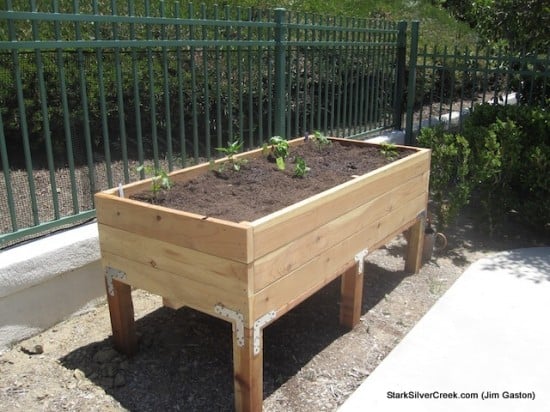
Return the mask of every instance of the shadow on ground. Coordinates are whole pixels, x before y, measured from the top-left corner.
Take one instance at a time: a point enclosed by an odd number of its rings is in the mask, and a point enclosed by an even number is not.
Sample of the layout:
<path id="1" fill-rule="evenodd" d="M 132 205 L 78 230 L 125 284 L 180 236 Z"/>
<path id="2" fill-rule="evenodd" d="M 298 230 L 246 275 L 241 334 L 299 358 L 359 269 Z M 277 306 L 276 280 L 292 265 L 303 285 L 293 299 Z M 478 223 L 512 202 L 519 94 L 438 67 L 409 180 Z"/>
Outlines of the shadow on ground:
<path id="1" fill-rule="evenodd" d="M 101 387 L 125 408 L 132 411 L 173 410 L 202 410 L 233 411 L 233 377 L 231 324 L 188 308 L 183 308 L 177 311 L 167 308 L 160 308 L 135 321 L 139 337 L 139 352 L 132 358 L 125 357 L 113 350 L 110 338 L 77 349 L 59 360 L 63 366 L 70 369 L 80 369 L 95 384 Z M 339 295 L 340 281 L 337 279 L 265 329 L 264 334 L 264 399 L 292 377 L 316 355 L 349 330 L 339 325 Z M 378 266 L 367 262 L 364 288 L 362 313 L 367 312 L 397 286 L 408 275 L 401 271 L 389 271 Z"/>

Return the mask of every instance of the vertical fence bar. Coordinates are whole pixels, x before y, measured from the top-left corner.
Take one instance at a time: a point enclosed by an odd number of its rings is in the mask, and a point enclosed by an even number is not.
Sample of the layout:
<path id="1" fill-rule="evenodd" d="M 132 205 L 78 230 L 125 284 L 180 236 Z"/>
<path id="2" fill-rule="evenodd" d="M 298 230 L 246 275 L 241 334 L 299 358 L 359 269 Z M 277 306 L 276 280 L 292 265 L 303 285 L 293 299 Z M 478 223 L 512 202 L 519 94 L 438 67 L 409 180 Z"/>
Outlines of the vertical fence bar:
<path id="1" fill-rule="evenodd" d="M 463 120 L 464 98 L 465 84 L 466 78 L 469 73 L 468 67 L 469 57 L 469 50 L 467 47 L 462 58 L 462 66 L 464 77 L 462 81 L 462 85 L 460 89 L 460 94 L 459 117 L 459 130 L 462 130 Z"/>
<path id="2" fill-rule="evenodd" d="M 289 69 L 289 102 L 294 102 L 291 112 L 292 119 L 294 124 L 294 135 L 297 136 L 305 135 L 307 128 L 302 122 L 303 119 L 302 112 L 305 108 L 305 99 L 301 97 L 303 73 L 302 58 L 302 47 L 297 45 L 288 45 L 288 54 L 290 62 L 289 67 L 294 67 L 294 69 Z M 288 38 L 290 42 L 300 42 L 303 36 L 308 36 L 304 34 L 305 30 L 298 28 L 293 28 L 288 34 Z M 295 12 L 293 13 L 289 11 L 287 15 L 288 22 L 292 24 L 301 24 L 304 14 L 303 12 Z"/>
<path id="3" fill-rule="evenodd" d="M 373 92 L 375 76 L 375 68 L 376 70 L 374 55 L 375 57 L 375 52 L 374 47 L 372 44 L 374 35 L 372 30 L 369 30 L 367 39 L 369 44 L 367 47 L 367 53 L 369 62 L 368 65 L 368 77 L 366 89 L 366 98 L 365 96 L 366 104 L 365 111 L 366 119 L 365 123 L 368 125 L 372 123 L 373 117 Z"/>
<path id="4" fill-rule="evenodd" d="M 348 134 L 346 126 L 349 124 L 348 113 L 348 103 L 349 96 L 348 89 L 349 81 L 348 83 L 349 75 L 349 65 L 345 63 L 344 72 L 344 86 L 342 106 L 342 115 L 341 136 L 345 138 Z M 349 56 L 350 56 L 349 39 L 350 31 L 349 33 L 350 18 L 346 16 L 345 23 L 345 38 L 344 40 L 346 44 L 344 48 L 345 52 L 345 61 L 348 62 L 350 61 Z"/>
<path id="5" fill-rule="evenodd" d="M 315 130 L 315 77 L 317 73 L 318 68 L 315 59 L 318 54 L 318 50 L 311 50 L 310 54 L 310 75 L 308 81 L 308 87 L 307 91 L 309 92 L 307 99 L 309 102 L 309 124 L 307 128 L 310 132 Z M 315 41 L 316 32 L 315 28 L 316 20 L 316 15 L 311 13 L 311 41 Z"/>
<path id="6" fill-rule="evenodd" d="M 407 23 L 401 20 L 398 24 L 397 49 L 396 58 L 396 82 L 394 98 L 393 119 L 394 117 L 393 128 L 396 130 L 402 130 L 402 119 L 403 115 L 402 111 L 403 105 L 403 93 L 405 80 L 406 64 L 406 35 Z"/>
<path id="7" fill-rule="evenodd" d="M 373 98 L 373 124 L 378 128 L 380 124 L 380 108 L 382 100 L 382 96 L 380 94 L 380 90 L 383 90 L 382 84 L 384 72 L 383 67 L 383 51 L 379 43 L 376 47 L 375 48 L 375 54 L 374 58 L 375 64 L 374 89 Z M 378 32 L 374 35 L 377 42 L 378 43 L 382 42 L 383 40 L 380 30 L 383 26 L 384 22 L 380 20 L 377 25 Z"/>
<path id="8" fill-rule="evenodd" d="M 424 96 L 424 92 L 426 84 L 427 55 L 427 45 L 425 45 L 422 54 L 422 60 L 421 67 L 422 73 L 419 77 L 420 81 L 419 89 L 421 94 L 420 101 L 420 106 L 423 107 L 425 99 Z M 406 130 L 410 130 L 409 129 L 408 119 L 412 116 L 412 110 L 409 109 L 409 96 L 410 90 L 408 90 L 407 95 L 407 111 L 406 117 L 407 119 Z M 418 116 L 418 129 L 420 129 L 422 122 L 423 110 L 420 110 Z M 417 96 L 416 87 L 415 85 L 413 108 L 414 110 L 414 102 L 416 102 Z M 411 129 L 414 127 L 411 123 Z M 430 108 L 431 106 L 431 100 L 430 102 Z M 418 71 L 418 64 L 417 69 Z"/>
<path id="9" fill-rule="evenodd" d="M 156 78 L 153 66 L 153 54 L 152 47 L 148 46 L 147 49 L 147 60 L 149 87 L 150 120 L 151 126 L 151 137 L 153 149 L 153 156 L 154 168 L 158 170 L 160 168 L 159 159 L 159 150 L 158 139 L 157 120 L 156 97 Z M 153 40 L 151 25 L 149 22 L 145 23 L 146 27 L 146 40 Z M 150 0 L 145 0 L 145 17 L 151 17 Z"/>
<path id="10" fill-rule="evenodd" d="M 352 111 L 351 115 L 353 119 L 352 122 L 352 130 L 351 135 L 356 135 L 359 125 L 359 120 L 358 116 L 359 112 L 359 82 L 361 81 L 360 74 L 360 68 L 358 59 L 361 53 L 358 46 L 354 45 L 360 40 L 356 37 L 359 35 L 356 30 L 357 24 L 357 19 L 353 18 L 352 21 L 352 27 L 353 31 L 351 35 L 352 40 L 354 44 L 352 47 L 353 57 L 353 88 L 352 107 Z"/>
<path id="11" fill-rule="evenodd" d="M 20 119 L 23 144 L 23 148 L 25 160 L 25 166 L 27 174 L 27 178 L 31 200 L 31 208 L 34 225 L 38 225 L 39 223 L 38 206 L 37 205 L 35 184 L 34 180 L 28 126 L 26 109 L 23 91 L 23 86 L 20 66 L 19 61 L 19 56 L 17 50 L 13 49 L 11 54 L 14 68 L 14 80 L 16 88 L 16 92 Z M 13 20 L 8 20 L 8 39 L 11 41 L 16 41 L 16 36 L 14 24 Z M 7 0 L 7 5 L 8 11 L 12 9 L 11 1 Z"/>
<path id="12" fill-rule="evenodd" d="M 322 82 L 321 80 L 325 65 L 325 49 L 320 47 L 317 51 L 317 64 L 314 66 L 317 68 L 316 79 L 316 91 L 315 93 L 317 102 L 316 125 L 316 130 L 322 130 Z M 317 29 L 316 40 L 320 40 L 323 32 Z M 319 25 L 323 25 L 323 19 L 321 15 L 319 18 Z"/>
<path id="13" fill-rule="evenodd" d="M 324 63 L 324 94 L 323 98 L 324 104 L 323 106 L 324 118 L 322 129 L 323 133 L 327 134 L 329 125 L 329 87 L 331 80 L 334 81 L 334 79 L 331 79 L 329 75 L 330 74 L 332 55 L 332 48 L 328 48 L 325 56 Z M 330 35 L 329 30 L 325 30 L 324 41 L 329 41 L 329 37 Z M 328 17 L 325 21 L 326 26 L 330 25 L 330 19 Z"/>
<path id="14" fill-rule="evenodd" d="M 253 47 L 248 45 L 247 52 L 247 78 L 248 100 L 248 105 L 247 109 L 248 115 L 248 146 L 253 148 L 254 144 L 254 105 L 253 99 L 254 95 L 253 78 Z M 252 34 L 252 28 L 253 27 L 249 26 L 247 32 L 247 40 L 251 41 L 253 37 Z M 248 10 L 247 21 L 251 22 L 253 18 L 252 13 L 252 8 L 249 7 Z"/>
<path id="15" fill-rule="evenodd" d="M 244 142 L 244 114 L 243 97 L 242 88 L 240 88 L 238 96 L 238 121 L 239 137 L 239 141 Z M 243 83 L 243 77 L 242 54 L 242 46 L 238 45 L 237 48 L 237 84 L 241 87 Z M 237 7 L 237 30 L 236 35 L 238 41 L 242 40 L 242 26 L 238 23 L 240 23 L 242 18 L 241 11 L 241 7 Z"/>
<path id="16" fill-rule="evenodd" d="M 222 114 L 221 77 L 221 65 L 220 67 L 221 55 L 220 46 L 216 45 L 214 49 L 215 61 L 215 72 L 216 84 L 215 88 L 216 100 L 216 118 L 215 122 L 216 132 L 216 137 L 217 147 L 222 147 Z M 217 44 L 220 39 L 220 26 L 216 25 L 214 29 L 214 39 Z M 214 19 L 219 21 L 219 9 L 216 4 L 214 7 Z"/>
<path id="17" fill-rule="evenodd" d="M 286 40 L 285 16 L 286 10 L 282 8 L 277 8 L 275 11 L 275 21 L 276 25 L 275 30 L 275 121 L 274 130 L 276 135 L 284 136 L 285 128 L 286 104 L 285 93 L 286 89 L 285 84 L 286 54 L 286 46 L 284 43 Z"/>
<path id="18" fill-rule="evenodd" d="M 204 107 L 205 137 L 205 147 L 207 158 L 210 158 L 212 153 L 211 142 L 210 109 L 209 111 L 210 103 L 210 88 L 209 83 L 208 60 L 208 49 L 203 46 L 202 53 L 203 74 L 204 96 Z M 206 40 L 208 35 L 206 26 L 203 24 L 201 36 L 203 40 Z M 206 8 L 203 3 L 201 6 L 201 16 L 203 20 L 206 20 Z"/>
<path id="19" fill-rule="evenodd" d="M 181 154 L 181 167 L 186 167 L 187 155 L 185 123 L 185 116 L 183 92 L 183 64 L 182 49 L 180 45 L 176 49 L 177 84 L 178 96 L 178 110 L 179 132 L 179 138 Z M 176 18 L 181 18 L 181 10 L 180 3 L 176 2 L 174 6 L 174 11 Z M 175 30 L 175 37 L 179 42 L 181 39 L 181 27 L 178 23 Z M 217 127 L 221 127 L 218 123 Z M 217 7 L 216 12 L 217 14 Z"/>
<path id="20" fill-rule="evenodd" d="M 289 101 L 292 102 L 295 97 L 294 97 L 292 93 L 294 77 L 296 77 L 293 74 L 298 72 L 293 70 L 294 65 L 299 61 L 295 57 L 295 53 L 293 49 L 289 47 L 288 49 L 287 66 L 286 71 L 287 75 L 286 82 L 286 92 L 289 97 Z M 296 136 L 301 134 L 299 131 L 295 116 L 296 112 L 295 108 L 291 108 L 286 118 L 286 127 L 285 136 Z M 289 10 L 287 17 L 287 22 L 292 24 L 293 15 Z M 289 29 L 288 36 L 288 40 L 294 39 L 295 33 Z"/>
<path id="21" fill-rule="evenodd" d="M 47 96 L 44 77 L 44 68 L 42 58 L 42 54 L 39 49 L 35 49 L 35 58 L 37 69 L 37 74 L 39 86 L 39 92 L 41 107 L 43 130 L 45 142 L 48 168 L 54 213 L 54 219 L 60 219 L 59 204 L 55 172 L 55 166 L 53 156 L 52 144 L 50 127 L 49 114 L 47 103 Z M 33 20 L 31 24 L 34 41 L 38 41 L 39 37 L 37 25 L 36 21 Z M 36 13 L 36 0 L 31 0 L 31 10 Z"/>
<path id="22" fill-rule="evenodd" d="M 411 42 L 409 62 L 409 77 L 408 81 L 407 104 L 406 128 L 405 141 L 406 145 L 414 145 L 413 126 L 413 113 L 415 97 L 416 83 L 416 70 L 418 51 L 419 21 L 413 21 L 411 28 Z"/>
<path id="23" fill-rule="evenodd" d="M 0 114 L 0 159 L 2 163 L 2 170 L 4 177 L 6 189 L 7 201 L 10 218 L 12 229 L 14 232 L 18 230 L 16 211 L 13 194 L 11 180 L 11 173 L 9 165 L 8 155 L 6 141 L 4 131 L 3 121 L 1 111 Z"/>
<path id="24" fill-rule="evenodd" d="M 337 58 L 334 52 L 331 61 L 331 91 L 330 96 L 331 94 L 330 113 L 330 134 L 335 136 L 336 122 L 336 109 L 337 111 L 335 96 L 336 98 L 336 84 L 338 80 L 336 75 L 337 71 Z M 332 41 L 336 42 L 336 30 L 334 30 L 332 36 Z"/>
<path id="25" fill-rule="evenodd" d="M 63 117 L 63 122 L 65 142 L 68 166 L 69 166 L 69 172 L 71 188 L 71 193 L 76 193 L 77 189 L 74 158 L 70 120 L 65 71 L 65 65 L 63 51 L 61 48 L 56 48 L 56 61 L 58 74 L 59 78 Z M 54 29 L 55 33 L 55 37 L 57 41 L 61 41 L 61 31 L 59 21 L 55 21 Z M 77 196 L 72 196 L 73 213 L 77 214 L 80 208 Z M 54 0 L 53 4 L 54 13 L 58 13 L 58 0 Z"/>
<path id="26" fill-rule="evenodd" d="M 121 145 L 124 173 L 124 178 L 126 183 L 130 182 L 128 161 L 127 140 L 125 117 L 124 94 L 122 84 L 122 73 L 120 53 L 119 48 L 115 48 L 115 70 L 116 86 L 117 102 L 119 125 Z M 114 22 L 113 21 L 112 26 L 113 39 L 118 41 L 118 23 Z M 117 16 L 116 0 L 111 0 L 111 10 L 112 16 Z"/>
<path id="27" fill-rule="evenodd" d="M 98 85 L 99 100 L 103 140 L 105 161 L 106 173 L 109 188 L 114 186 L 111 164 L 110 139 L 108 125 L 107 109 L 105 95 L 104 75 L 103 56 L 103 48 L 97 48 L 96 51 Z M 100 40 L 100 25 L 96 20 L 94 23 L 94 32 L 96 39 Z M 98 0 L 93 0 L 93 12 L 95 16 L 99 16 Z"/>
<path id="28" fill-rule="evenodd" d="M 260 145 L 263 144 L 264 138 L 264 125 L 263 121 L 264 117 L 263 107 L 264 109 L 263 94 L 263 88 L 264 90 L 263 81 L 264 77 L 262 60 L 265 52 L 262 47 L 257 47 L 257 60 L 258 70 L 257 68 L 258 76 L 257 83 L 258 95 L 257 99 L 258 103 L 258 127 L 259 135 L 258 137 Z M 260 41 L 264 39 L 264 31 L 262 27 L 258 26 L 256 30 L 256 35 Z"/>
<path id="29" fill-rule="evenodd" d="M 91 209 L 94 209 L 94 199 L 93 195 L 96 191 L 96 185 L 95 172 L 93 160 L 93 155 L 91 139 L 90 122 L 88 97 L 86 76 L 84 55 L 81 48 L 77 48 L 78 67 L 80 88 L 80 96 L 82 107 L 82 121 L 84 132 L 84 146 L 86 154 L 86 159 L 88 171 L 88 181 L 90 185 L 89 192 L 88 194 L 83 191 L 83 196 L 88 195 L 88 199 L 91 204 Z M 82 39 L 80 25 L 79 21 L 75 21 L 75 28 L 76 40 L 79 41 Z M 78 0 L 73 0 L 73 9 L 75 14 L 79 14 L 79 9 Z M 77 196 L 77 193 L 73 193 L 72 196 Z"/>
<path id="30" fill-rule="evenodd" d="M 141 102 L 139 80 L 137 51 L 135 47 L 131 47 L 132 76 L 134 102 L 135 129 L 137 145 L 137 150 L 138 160 L 140 165 L 144 164 L 144 153 L 141 114 Z M 128 12 L 129 16 L 134 17 L 135 15 L 134 0 L 128 0 Z M 130 23 L 129 28 L 131 41 L 136 39 L 135 27 L 135 23 Z M 139 173 L 141 179 L 145 178 L 145 170 L 142 168 Z"/>
<path id="31" fill-rule="evenodd" d="M 267 117 L 267 130 L 268 138 L 274 135 L 273 130 L 273 106 L 274 102 L 273 91 L 273 79 L 274 75 L 273 60 L 275 52 L 273 48 L 269 48 L 267 52 Z M 274 29 L 268 31 L 268 36 L 270 39 L 275 37 Z"/>
<path id="32" fill-rule="evenodd" d="M 394 59 L 390 52 L 391 48 L 386 44 L 389 42 L 389 22 L 384 20 L 383 25 L 381 53 L 382 72 L 381 89 L 382 91 L 380 109 L 381 107 L 379 128 L 385 128 L 389 125 L 391 128 L 392 123 L 390 123 L 392 118 L 393 103 L 395 90 L 395 85 L 390 85 L 390 79 L 394 80 L 392 73 L 393 70 L 388 70 Z"/>
<path id="33" fill-rule="evenodd" d="M 233 95 L 232 91 L 233 85 L 232 76 L 233 78 L 232 59 L 232 50 L 230 45 L 226 49 L 226 72 L 227 92 L 226 109 L 228 117 L 228 141 L 232 142 L 234 138 L 233 135 Z M 227 4 L 224 8 L 225 18 L 226 21 L 229 21 L 231 17 L 230 14 L 230 8 Z M 231 35 L 231 31 L 228 27 L 225 31 L 225 39 L 229 40 Z M 194 107 L 193 112 L 196 111 Z M 192 58 L 191 62 L 194 60 Z"/>
<path id="34" fill-rule="evenodd" d="M 367 86 L 366 80 L 367 74 L 367 64 L 368 64 L 366 59 L 367 55 L 366 49 L 364 45 L 361 45 L 359 54 L 361 57 L 359 61 L 360 63 L 360 83 L 359 88 L 360 92 L 359 97 L 358 113 L 359 131 L 360 133 L 364 133 L 367 129 L 366 127 L 365 108 L 365 93 Z M 361 18 L 362 31 L 360 37 L 361 42 L 365 43 L 366 41 L 367 29 L 366 20 Z"/>
<path id="35" fill-rule="evenodd" d="M 164 105 L 166 129 L 166 146 L 167 154 L 168 170 L 172 171 L 174 167 L 173 162 L 172 132 L 171 109 L 171 100 L 169 78 L 168 52 L 167 47 L 162 47 L 162 65 L 164 92 Z M 166 23 L 163 21 L 161 28 L 161 40 L 167 40 L 166 27 Z M 165 5 L 164 1 L 160 1 L 160 17 L 165 19 Z"/>
<path id="36" fill-rule="evenodd" d="M 450 83 L 448 101 L 449 99 L 449 127 L 451 124 L 451 117 L 454 98 L 455 81 L 457 65 L 457 59 L 458 49 L 455 45 L 454 49 L 452 61 L 450 71 Z"/>

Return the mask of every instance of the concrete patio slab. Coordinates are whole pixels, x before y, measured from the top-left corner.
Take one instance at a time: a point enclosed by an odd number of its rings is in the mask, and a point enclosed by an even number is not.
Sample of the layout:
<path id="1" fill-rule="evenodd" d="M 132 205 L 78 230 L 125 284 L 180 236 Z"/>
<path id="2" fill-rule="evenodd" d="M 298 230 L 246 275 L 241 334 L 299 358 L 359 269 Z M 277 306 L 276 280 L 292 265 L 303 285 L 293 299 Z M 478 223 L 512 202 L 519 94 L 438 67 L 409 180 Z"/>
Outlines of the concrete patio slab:
<path id="1" fill-rule="evenodd" d="M 427 412 L 432 411 L 496 411 L 500 412 L 517 411 L 550 412 L 550 248 L 530 248 L 502 252 L 480 260 L 469 267 L 456 282 L 394 349 L 338 411 L 343 412 L 368 411 L 382 412 L 389 411 Z"/>

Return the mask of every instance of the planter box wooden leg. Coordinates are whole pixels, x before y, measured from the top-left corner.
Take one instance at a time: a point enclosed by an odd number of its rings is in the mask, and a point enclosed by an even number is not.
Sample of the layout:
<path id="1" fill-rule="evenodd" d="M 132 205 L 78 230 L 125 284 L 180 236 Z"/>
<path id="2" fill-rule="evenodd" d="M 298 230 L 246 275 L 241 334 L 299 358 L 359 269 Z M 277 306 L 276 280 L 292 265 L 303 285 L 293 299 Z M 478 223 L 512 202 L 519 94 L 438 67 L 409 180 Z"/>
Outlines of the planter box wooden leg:
<path id="1" fill-rule="evenodd" d="M 425 226 L 425 216 L 420 216 L 415 223 L 408 231 L 407 242 L 407 247 L 405 253 L 405 271 L 407 272 L 416 274 L 420 269 L 422 262 L 422 254 Z"/>
<path id="2" fill-rule="evenodd" d="M 340 317 L 340 324 L 351 329 L 359 323 L 361 314 L 363 286 L 363 273 L 359 273 L 359 265 L 354 265 L 341 275 L 341 294 Z"/>
<path id="3" fill-rule="evenodd" d="M 237 412 L 254 412 L 262 410 L 263 396 L 263 349 L 256 355 L 254 355 L 253 342 L 253 329 L 244 328 L 244 345 L 241 346 L 237 340 L 237 333 L 233 325 L 233 352 L 234 372 L 235 406 Z M 260 335 L 260 348 L 262 348 L 262 338 Z"/>
<path id="4" fill-rule="evenodd" d="M 112 290 L 107 285 L 107 297 L 110 315 L 114 345 L 117 350 L 129 356 L 135 354 L 137 350 L 137 337 L 135 331 L 135 325 L 134 312 L 131 291 L 131 286 L 113 279 L 112 282 Z"/>

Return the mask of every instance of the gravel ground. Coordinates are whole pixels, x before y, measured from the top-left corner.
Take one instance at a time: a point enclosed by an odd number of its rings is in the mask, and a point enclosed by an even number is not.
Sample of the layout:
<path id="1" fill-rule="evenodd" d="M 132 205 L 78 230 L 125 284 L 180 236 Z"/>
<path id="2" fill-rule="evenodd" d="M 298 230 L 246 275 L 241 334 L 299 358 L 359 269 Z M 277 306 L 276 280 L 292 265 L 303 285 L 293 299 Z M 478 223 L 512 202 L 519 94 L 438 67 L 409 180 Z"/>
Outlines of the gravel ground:
<path id="1" fill-rule="evenodd" d="M 134 300 L 140 344 L 139 354 L 132 358 L 121 356 L 111 347 L 108 309 L 104 303 L 21 343 L 0 355 L 0 403 L 3 411 L 157 411 L 229 411 L 233 409 L 233 398 L 230 324 L 187 308 L 176 311 L 162 307 L 160 298 L 136 289 Z M 264 411 L 334 411 L 362 382 L 472 262 L 493 252 L 520 247 L 550 244 L 549 239 L 541 238 L 510 221 L 501 230 L 501 235 L 492 238 L 476 227 L 478 222 L 465 212 L 456 226 L 448 231 L 449 246 L 428 262 L 416 276 L 403 273 L 404 240 L 400 238 L 367 256 L 361 323 L 350 332 L 338 325 L 338 306 L 339 284 L 335 281 L 264 330 Z"/>

